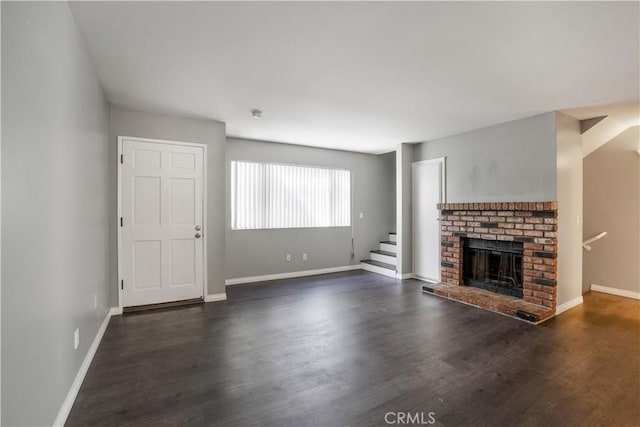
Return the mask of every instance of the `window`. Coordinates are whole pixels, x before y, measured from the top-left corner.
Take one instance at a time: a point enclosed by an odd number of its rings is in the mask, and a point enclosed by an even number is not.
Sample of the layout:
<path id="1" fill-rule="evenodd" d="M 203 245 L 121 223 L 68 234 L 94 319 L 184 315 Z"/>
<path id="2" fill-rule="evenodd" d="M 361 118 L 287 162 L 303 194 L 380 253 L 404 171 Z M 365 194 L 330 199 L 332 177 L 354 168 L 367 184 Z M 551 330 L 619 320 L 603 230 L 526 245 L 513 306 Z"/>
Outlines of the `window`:
<path id="1" fill-rule="evenodd" d="M 290 228 L 315 227 L 338 227 L 351 225 L 351 174 L 349 170 L 241 161 L 232 161 L 231 166 L 231 227 L 238 230 L 249 229 Z"/>

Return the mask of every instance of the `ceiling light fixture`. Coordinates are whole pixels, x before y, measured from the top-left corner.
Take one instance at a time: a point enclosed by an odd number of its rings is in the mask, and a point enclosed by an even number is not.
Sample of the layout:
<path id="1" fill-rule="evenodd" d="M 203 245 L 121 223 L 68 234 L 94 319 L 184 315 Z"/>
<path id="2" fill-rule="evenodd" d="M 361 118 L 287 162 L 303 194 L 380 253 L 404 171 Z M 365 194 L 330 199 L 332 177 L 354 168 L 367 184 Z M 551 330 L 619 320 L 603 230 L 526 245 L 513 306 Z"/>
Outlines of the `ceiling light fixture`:
<path id="1" fill-rule="evenodd" d="M 257 109 L 252 109 L 251 111 L 252 117 L 257 119 L 262 117 L 262 111 Z"/>

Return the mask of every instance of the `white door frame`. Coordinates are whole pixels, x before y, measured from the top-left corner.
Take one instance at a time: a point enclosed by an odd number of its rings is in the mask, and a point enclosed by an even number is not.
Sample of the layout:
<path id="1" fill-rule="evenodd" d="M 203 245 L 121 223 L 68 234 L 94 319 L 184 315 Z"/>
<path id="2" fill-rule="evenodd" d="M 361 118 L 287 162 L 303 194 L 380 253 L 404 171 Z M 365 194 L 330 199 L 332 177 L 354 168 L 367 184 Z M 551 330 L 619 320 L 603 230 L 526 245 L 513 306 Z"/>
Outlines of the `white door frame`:
<path id="1" fill-rule="evenodd" d="M 437 158 L 412 162 L 412 200 L 414 199 L 416 186 L 414 184 L 415 168 L 420 165 L 432 163 L 441 163 L 441 203 L 446 203 L 446 157 Z M 414 267 L 414 278 L 420 280 L 431 283 L 433 281 L 422 277 L 415 275 L 415 251 L 412 246 L 412 264 Z M 415 225 L 416 219 L 412 208 L 412 230 L 416 229 Z M 441 251 L 438 252 L 439 265 L 442 259 Z M 439 227 L 439 234 L 441 240 L 442 232 L 441 227 Z M 438 280 L 441 280 L 441 273 L 439 273 Z M 442 217 L 438 216 L 438 221 L 440 221 Z M 413 244 L 415 245 L 415 239 L 412 239 Z"/>
<path id="2" fill-rule="evenodd" d="M 119 225 L 122 214 L 121 210 L 122 172 L 122 166 L 121 159 L 123 155 L 123 140 L 129 140 L 161 144 L 198 147 L 203 149 L 203 246 L 203 300 L 205 302 L 208 294 L 207 287 L 207 237 L 208 233 L 207 220 L 207 144 L 176 141 L 123 136 L 118 136 L 117 176 L 117 215 L 116 219 L 117 229 L 117 262 L 118 276 L 116 285 L 118 292 L 118 310 L 121 314 L 123 307 L 122 270 L 121 249 L 122 241 L 121 237 L 122 227 Z"/>

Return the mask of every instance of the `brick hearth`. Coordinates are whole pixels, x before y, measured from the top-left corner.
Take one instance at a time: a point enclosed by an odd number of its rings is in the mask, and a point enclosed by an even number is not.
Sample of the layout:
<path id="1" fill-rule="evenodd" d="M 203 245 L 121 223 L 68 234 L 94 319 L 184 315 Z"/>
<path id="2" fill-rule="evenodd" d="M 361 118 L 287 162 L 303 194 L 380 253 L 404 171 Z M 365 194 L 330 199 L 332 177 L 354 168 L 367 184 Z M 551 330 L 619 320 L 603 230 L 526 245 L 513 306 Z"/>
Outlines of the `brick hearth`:
<path id="1" fill-rule="evenodd" d="M 438 204 L 438 208 L 441 212 L 441 245 L 442 249 L 441 268 L 441 281 L 450 286 L 442 286 L 439 293 L 436 286 L 435 293 L 440 295 L 509 315 L 515 315 L 517 310 L 531 309 L 536 306 L 540 308 L 535 314 L 542 320 L 554 314 L 556 306 L 557 264 L 557 202 L 513 202 L 503 203 L 491 202 L 489 203 L 452 203 Z M 522 242 L 524 247 L 523 264 L 523 299 L 496 294 L 486 291 L 465 286 L 458 291 L 450 285 L 463 286 L 463 238 Z M 530 303 L 523 308 L 518 302 Z"/>

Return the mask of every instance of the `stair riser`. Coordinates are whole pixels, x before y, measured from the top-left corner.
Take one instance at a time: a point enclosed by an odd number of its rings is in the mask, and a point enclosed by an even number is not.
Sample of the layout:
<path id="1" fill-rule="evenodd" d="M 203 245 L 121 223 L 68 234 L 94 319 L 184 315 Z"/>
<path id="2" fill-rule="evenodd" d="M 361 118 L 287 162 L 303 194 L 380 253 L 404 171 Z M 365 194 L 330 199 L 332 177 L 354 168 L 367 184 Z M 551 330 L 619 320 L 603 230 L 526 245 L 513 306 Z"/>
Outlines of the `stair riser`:
<path id="1" fill-rule="evenodd" d="M 362 263 L 361 266 L 362 269 L 368 271 L 375 273 L 384 275 L 385 276 L 395 278 L 396 276 L 396 272 L 385 268 L 379 267 L 364 263 Z"/>
<path id="2" fill-rule="evenodd" d="M 397 242 L 396 236 L 397 237 L 395 234 L 389 234 L 388 236 L 388 240 L 390 241 Z"/>
<path id="3" fill-rule="evenodd" d="M 385 251 L 396 253 L 396 245 L 387 244 L 383 243 L 380 243 L 380 250 Z"/>
<path id="4" fill-rule="evenodd" d="M 389 264 L 396 265 L 396 257 L 392 257 L 376 253 L 370 252 L 370 259 L 376 261 L 383 262 Z"/>

